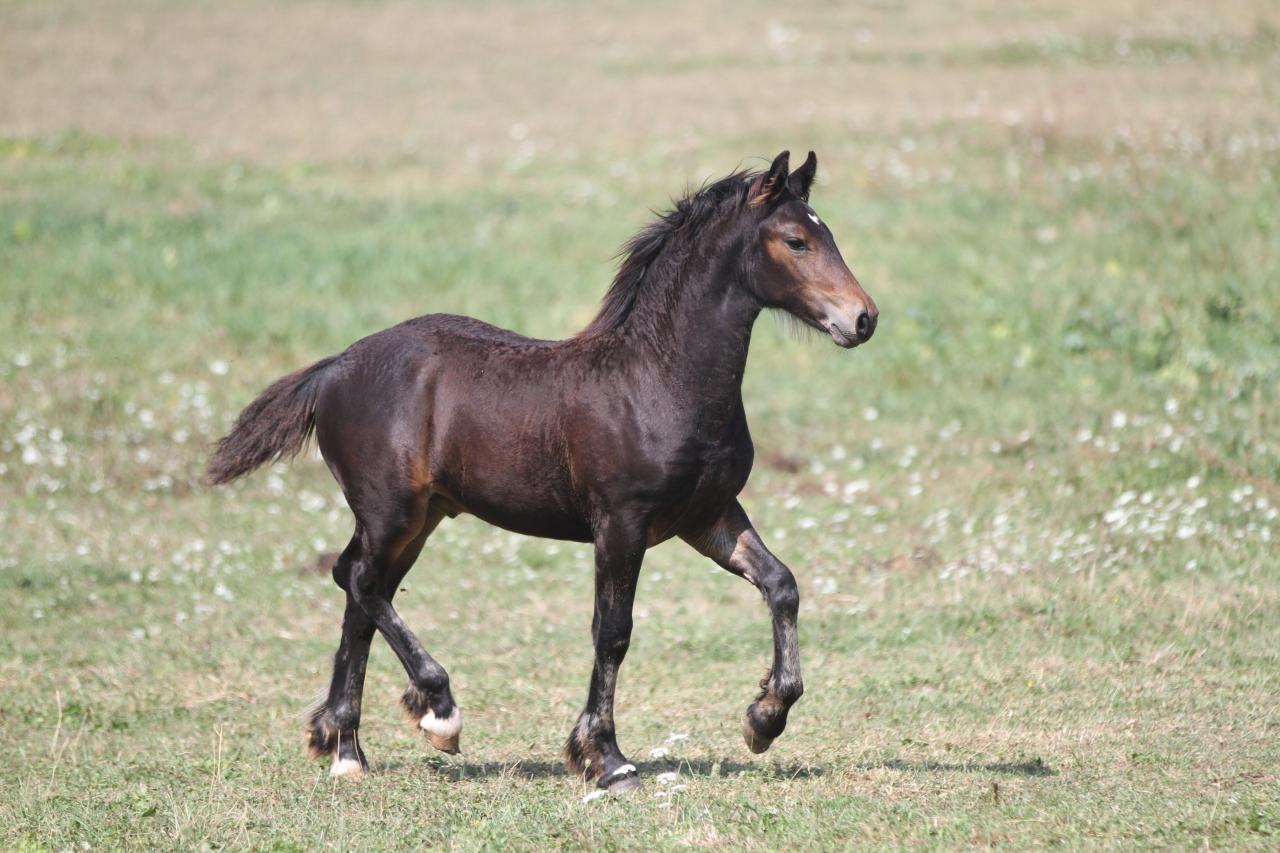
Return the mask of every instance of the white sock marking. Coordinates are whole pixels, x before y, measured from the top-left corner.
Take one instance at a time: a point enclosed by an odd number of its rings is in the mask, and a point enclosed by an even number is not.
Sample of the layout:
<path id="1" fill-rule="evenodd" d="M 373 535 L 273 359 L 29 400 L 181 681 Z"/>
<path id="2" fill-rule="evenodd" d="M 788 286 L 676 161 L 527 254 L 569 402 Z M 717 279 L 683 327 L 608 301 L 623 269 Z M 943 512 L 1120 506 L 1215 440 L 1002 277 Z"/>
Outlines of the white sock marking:
<path id="1" fill-rule="evenodd" d="M 359 761 L 355 759 L 340 759 L 335 756 L 334 762 L 330 771 L 330 775 L 334 777 L 363 775 L 363 768 Z"/>
<path id="2" fill-rule="evenodd" d="M 456 736 L 462 728 L 462 720 L 459 707 L 455 706 L 450 716 L 445 719 L 437 718 L 432 710 L 428 710 L 427 714 L 422 717 L 419 722 L 420 728 L 429 733 L 445 738 L 450 738 Z"/>
<path id="3" fill-rule="evenodd" d="M 621 766 L 610 774 L 610 778 L 630 773 L 636 772 L 637 768 L 632 764 L 628 763 Z"/>

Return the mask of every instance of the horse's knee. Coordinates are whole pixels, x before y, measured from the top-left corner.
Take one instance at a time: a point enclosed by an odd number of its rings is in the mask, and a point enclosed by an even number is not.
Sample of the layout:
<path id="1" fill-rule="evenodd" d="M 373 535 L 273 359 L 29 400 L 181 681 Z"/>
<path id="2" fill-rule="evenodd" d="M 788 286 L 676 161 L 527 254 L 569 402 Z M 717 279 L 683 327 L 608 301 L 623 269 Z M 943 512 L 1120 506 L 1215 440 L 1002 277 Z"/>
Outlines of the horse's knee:
<path id="1" fill-rule="evenodd" d="M 614 637 L 603 642 L 596 648 L 601 656 L 610 661 L 619 662 L 625 657 L 629 649 L 630 637 Z"/>
<path id="2" fill-rule="evenodd" d="M 632 629 L 632 619 L 628 616 L 617 616 L 609 620 L 607 624 L 602 625 L 596 637 L 596 650 L 598 654 L 612 660 L 621 660 L 626 654 L 629 648 Z"/>

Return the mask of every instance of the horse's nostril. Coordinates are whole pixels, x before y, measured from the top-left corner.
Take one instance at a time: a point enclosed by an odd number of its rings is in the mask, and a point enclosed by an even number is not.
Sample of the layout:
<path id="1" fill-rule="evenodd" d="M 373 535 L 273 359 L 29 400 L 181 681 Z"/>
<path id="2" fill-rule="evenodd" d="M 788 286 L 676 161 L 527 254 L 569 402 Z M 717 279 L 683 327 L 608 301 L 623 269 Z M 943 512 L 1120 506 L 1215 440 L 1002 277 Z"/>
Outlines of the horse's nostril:
<path id="1" fill-rule="evenodd" d="M 855 331 L 858 338 L 865 339 L 870 336 L 873 326 L 868 313 L 865 310 L 858 315 L 855 324 Z"/>

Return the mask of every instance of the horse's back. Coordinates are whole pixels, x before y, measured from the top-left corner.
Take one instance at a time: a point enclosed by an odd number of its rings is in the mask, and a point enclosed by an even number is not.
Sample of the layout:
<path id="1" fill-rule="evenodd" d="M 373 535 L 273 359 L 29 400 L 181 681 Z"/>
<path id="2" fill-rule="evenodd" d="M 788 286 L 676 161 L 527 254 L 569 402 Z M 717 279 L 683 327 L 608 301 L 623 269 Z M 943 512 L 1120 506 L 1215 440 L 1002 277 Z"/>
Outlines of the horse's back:
<path id="1" fill-rule="evenodd" d="M 387 331 L 403 330 L 404 334 L 483 344 L 496 344 L 515 348 L 544 349 L 561 342 L 534 338 L 467 316 L 448 314 L 428 314 L 409 320 Z"/>
<path id="2" fill-rule="evenodd" d="M 389 494 L 437 496 L 452 508 L 470 512 L 498 525 L 537 535 L 582 539 L 588 536 L 575 499 L 561 439 L 563 372 L 558 366 L 566 353 L 553 342 L 533 339 L 469 317 L 437 314 L 415 318 L 358 341 L 338 358 L 334 374 L 316 401 L 316 433 L 321 452 L 350 500 L 366 495 L 380 505 Z"/>

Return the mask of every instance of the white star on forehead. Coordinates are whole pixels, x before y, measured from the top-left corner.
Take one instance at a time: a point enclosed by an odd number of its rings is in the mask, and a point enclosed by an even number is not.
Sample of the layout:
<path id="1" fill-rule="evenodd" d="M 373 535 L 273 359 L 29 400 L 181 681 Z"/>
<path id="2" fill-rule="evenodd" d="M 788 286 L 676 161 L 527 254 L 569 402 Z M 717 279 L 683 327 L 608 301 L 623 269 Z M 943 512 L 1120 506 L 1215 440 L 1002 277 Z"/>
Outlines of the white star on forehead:
<path id="1" fill-rule="evenodd" d="M 808 217 L 816 224 L 821 224 L 821 221 L 817 215 L 811 210 L 807 212 Z"/>

